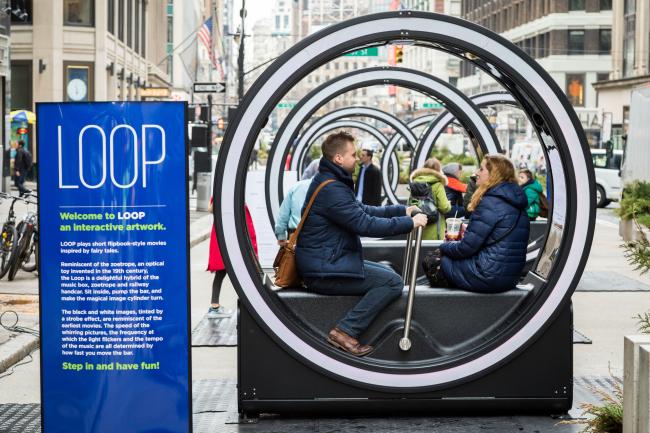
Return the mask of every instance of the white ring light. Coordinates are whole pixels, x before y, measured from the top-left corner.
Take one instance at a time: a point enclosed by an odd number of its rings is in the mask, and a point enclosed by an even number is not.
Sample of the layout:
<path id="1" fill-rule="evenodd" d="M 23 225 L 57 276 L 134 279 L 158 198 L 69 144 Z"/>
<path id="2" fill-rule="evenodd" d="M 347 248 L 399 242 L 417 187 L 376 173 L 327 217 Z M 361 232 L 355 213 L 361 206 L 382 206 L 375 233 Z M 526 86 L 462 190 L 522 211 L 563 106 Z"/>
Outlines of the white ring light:
<path id="1" fill-rule="evenodd" d="M 263 74 L 246 96 L 227 132 L 215 182 L 215 193 L 220 197 L 215 208 L 217 231 L 227 269 L 242 301 L 262 328 L 296 358 L 316 369 L 347 382 L 399 392 L 444 387 L 485 373 L 509 360 L 540 334 L 570 299 L 583 270 L 591 243 L 595 219 L 594 194 L 585 194 L 585 187 L 594 187 L 594 175 L 589 164 L 588 147 L 583 133 L 579 133 L 580 123 L 562 92 L 546 72 L 511 43 L 479 26 L 455 18 L 429 13 L 401 11 L 367 16 L 331 26 L 305 39 L 290 49 Z M 514 89 L 534 103 L 547 152 L 553 176 L 553 195 L 555 202 L 551 224 L 562 226 L 563 232 L 555 264 L 548 275 L 548 287 L 539 301 L 540 306 L 519 320 L 523 323 L 464 363 L 438 366 L 432 371 L 391 370 L 387 367 L 379 371 L 371 365 L 341 357 L 331 349 L 309 344 L 298 335 L 299 329 L 279 317 L 282 313 L 271 307 L 267 293 L 252 261 L 243 212 L 244 178 L 248 157 L 258 133 L 264 124 L 266 117 L 291 85 L 324 62 L 356 47 L 404 37 L 452 46 L 459 52 L 467 51 L 489 62 L 494 76 L 499 80 L 504 74 L 518 86 Z M 566 176 L 565 170 L 571 171 L 572 176 Z"/>
<path id="2" fill-rule="evenodd" d="M 432 123 L 422 137 L 413 157 L 412 162 L 411 169 L 423 166 L 437 138 L 455 118 L 454 114 L 446 110 L 441 112 L 437 118 Z M 502 104 L 515 105 L 518 103 L 510 93 L 492 92 L 490 93 L 476 95 L 471 98 L 473 103 L 478 107 L 483 107 L 495 104 Z M 498 142 L 499 149 L 483 149 L 490 153 L 498 152 L 501 148 Z"/>
<path id="3" fill-rule="evenodd" d="M 388 144 L 388 139 L 375 127 L 366 123 L 349 119 L 345 119 L 327 124 L 313 134 L 311 139 L 303 149 L 302 157 L 303 161 L 311 146 L 316 139 L 333 130 L 348 128 L 353 128 L 365 131 L 372 135 L 381 145 L 384 151 Z M 396 156 L 393 152 L 389 158 L 390 166 L 392 169 L 392 179 L 388 179 L 387 173 L 382 172 L 382 182 L 395 189 L 398 183 L 399 163 Z M 299 178 L 302 178 L 302 170 L 299 170 Z M 302 161 L 299 166 L 302 167 Z"/>
<path id="4" fill-rule="evenodd" d="M 333 98 L 349 90 L 376 84 L 397 84 L 420 91 L 442 100 L 456 116 L 464 120 L 476 140 L 485 140 L 487 148 L 496 148 L 497 139 L 492 129 L 479 109 L 473 105 L 470 99 L 450 84 L 430 75 L 409 69 L 397 68 L 375 67 L 342 75 L 319 87 L 310 93 L 292 110 L 276 135 L 278 142 L 274 142 L 270 153 L 266 171 L 266 184 L 269 192 L 266 199 L 267 211 L 273 224 L 276 219 L 284 195 L 283 174 L 284 162 L 296 135 L 308 117 Z"/>

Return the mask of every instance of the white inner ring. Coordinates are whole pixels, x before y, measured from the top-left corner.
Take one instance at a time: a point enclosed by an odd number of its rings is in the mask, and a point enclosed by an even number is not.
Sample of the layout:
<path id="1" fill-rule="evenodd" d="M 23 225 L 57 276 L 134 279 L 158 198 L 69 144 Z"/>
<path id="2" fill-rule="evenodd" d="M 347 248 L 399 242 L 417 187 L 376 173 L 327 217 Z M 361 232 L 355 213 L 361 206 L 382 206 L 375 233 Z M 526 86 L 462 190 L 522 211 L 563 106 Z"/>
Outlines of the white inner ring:
<path id="1" fill-rule="evenodd" d="M 426 132 L 420 145 L 420 151 L 415 165 L 411 167 L 422 167 L 435 141 L 447 125 L 456 118 L 450 111 L 442 111 L 434 121 L 431 129 Z M 475 96 L 471 98 L 472 102 L 479 107 L 500 102 L 515 103 L 517 102 L 514 97 L 510 94 L 489 93 Z M 492 153 L 490 150 L 488 153 Z"/>
<path id="2" fill-rule="evenodd" d="M 238 246 L 248 242 L 246 231 L 239 228 L 233 208 L 243 205 L 240 200 L 236 200 L 234 183 L 222 181 L 220 195 L 222 201 L 220 229 L 226 242 L 223 251 L 231 264 L 230 275 L 236 275 L 243 294 L 270 330 L 307 363 L 318 366 L 334 375 L 361 383 L 391 388 L 415 388 L 445 384 L 481 372 L 506 358 L 527 342 L 538 332 L 554 313 L 567 293 L 576 274 L 589 237 L 588 230 L 592 210 L 590 204 L 591 194 L 579 194 L 577 190 L 565 191 L 575 198 L 575 223 L 573 231 L 573 241 L 564 254 L 567 259 L 556 284 L 542 306 L 520 330 L 489 352 L 463 364 L 432 372 L 416 373 L 395 373 L 379 372 L 347 364 L 320 351 L 305 342 L 281 321 L 265 302 L 250 274 L 246 264 L 250 259 Z M 452 22 L 437 20 L 433 18 L 409 17 L 382 17 L 349 26 L 323 36 L 288 59 L 263 83 L 242 114 L 241 121 L 234 133 L 226 157 L 223 175 L 225 179 L 237 179 L 237 172 L 244 145 L 260 112 L 273 96 L 280 82 L 284 82 L 295 72 L 322 53 L 360 37 L 377 34 L 377 30 L 395 32 L 411 29 L 436 39 L 453 37 L 490 52 L 499 59 L 508 59 L 509 66 L 525 77 L 554 115 L 568 147 L 576 183 L 582 186 L 589 178 L 587 164 L 580 140 L 568 112 L 549 85 L 535 69 L 507 47 L 474 30 Z M 554 170 L 554 179 L 562 169 L 561 165 Z"/>
<path id="3" fill-rule="evenodd" d="M 281 173 L 284 168 L 284 161 L 282 157 L 290 145 L 289 140 L 303 124 L 306 117 L 333 95 L 340 93 L 344 89 L 353 88 L 361 83 L 374 82 L 384 80 L 388 82 L 398 80 L 420 85 L 427 88 L 441 99 L 452 103 L 465 111 L 466 115 L 471 118 L 470 122 L 478 127 L 478 134 L 485 139 L 488 149 L 497 149 L 493 134 L 482 113 L 471 103 L 467 102 L 463 94 L 452 86 L 433 77 L 426 77 L 421 74 L 401 68 L 397 69 L 381 68 L 353 74 L 335 81 L 320 90 L 302 105 L 291 112 L 291 117 L 277 143 L 273 143 L 274 149 L 274 156 L 267 168 L 267 172 L 271 173 L 268 189 L 270 197 L 270 212 L 274 222 L 277 218 L 281 201 L 279 194 L 279 186 L 284 196 L 284 185 L 280 180 L 280 176 L 274 177 L 274 173 Z M 391 203 L 397 203 L 397 198 L 390 188 L 386 192 Z M 302 53 L 309 52 L 311 47 L 307 47 Z"/>
<path id="4" fill-rule="evenodd" d="M 378 140 L 384 150 L 384 156 L 388 143 L 388 139 L 376 128 L 360 121 L 350 120 L 343 120 L 327 124 L 316 132 L 313 136 L 315 139 L 333 130 L 345 128 L 354 128 L 366 131 L 371 134 L 374 138 Z M 392 179 L 388 180 L 388 171 L 382 173 L 382 181 L 383 185 L 387 185 L 395 189 L 398 183 L 399 163 L 397 158 L 394 153 L 391 153 L 390 158 L 390 163 L 393 169 L 392 171 L 393 175 Z M 306 154 L 309 150 L 309 142 L 302 153 Z M 395 134 L 394 137 L 400 138 L 400 134 Z M 299 178 L 302 178 L 302 172 L 299 173 Z M 303 155 L 300 160 L 304 160 Z"/>

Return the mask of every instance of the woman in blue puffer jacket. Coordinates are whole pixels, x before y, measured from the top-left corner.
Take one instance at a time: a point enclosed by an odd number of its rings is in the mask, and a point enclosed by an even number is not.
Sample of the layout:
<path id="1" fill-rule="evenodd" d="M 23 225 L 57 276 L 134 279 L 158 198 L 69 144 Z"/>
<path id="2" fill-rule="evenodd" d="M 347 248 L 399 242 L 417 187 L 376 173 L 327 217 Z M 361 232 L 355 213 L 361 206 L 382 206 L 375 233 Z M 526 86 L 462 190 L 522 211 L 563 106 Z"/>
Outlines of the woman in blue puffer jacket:
<path id="1" fill-rule="evenodd" d="M 529 219 L 526 212 L 528 204 L 526 195 L 518 184 L 513 165 L 505 156 L 497 154 L 484 157 L 477 175 L 477 188 L 468 207 L 472 214 L 465 235 L 461 241 L 444 243 L 439 250 L 442 256 L 441 270 L 450 285 L 464 290 L 483 293 L 495 293 L 502 292 L 515 288 L 526 260 L 526 252 L 529 233 Z"/>

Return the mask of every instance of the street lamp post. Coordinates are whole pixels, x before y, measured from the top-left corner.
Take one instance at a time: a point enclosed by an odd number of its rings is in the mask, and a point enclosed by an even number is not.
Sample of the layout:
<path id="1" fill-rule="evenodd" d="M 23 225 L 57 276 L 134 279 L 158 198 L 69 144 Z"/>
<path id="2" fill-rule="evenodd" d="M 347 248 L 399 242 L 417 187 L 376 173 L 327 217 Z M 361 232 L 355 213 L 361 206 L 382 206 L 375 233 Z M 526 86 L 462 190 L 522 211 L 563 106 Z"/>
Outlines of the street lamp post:
<path id="1" fill-rule="evenodd" d="M 241 21 L 240 36 L 239 52 L 238 59 L 238 97 L 240 103 L 243 99 L 244 93 L 244 60 L 245 32 L 245 19 L 246 13 L 245 4 L 245 0 L 242 0 L 242 6 L 240 12 Z"/>

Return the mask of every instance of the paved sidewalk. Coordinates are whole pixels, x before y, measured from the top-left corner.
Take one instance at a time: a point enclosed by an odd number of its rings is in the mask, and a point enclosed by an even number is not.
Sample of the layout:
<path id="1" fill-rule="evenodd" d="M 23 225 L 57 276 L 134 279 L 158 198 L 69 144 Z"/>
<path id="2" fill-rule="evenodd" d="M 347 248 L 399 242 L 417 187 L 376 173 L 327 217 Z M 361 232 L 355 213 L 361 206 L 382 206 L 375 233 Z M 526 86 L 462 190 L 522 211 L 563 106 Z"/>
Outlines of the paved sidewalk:
<path id="1" fill-rule="evenodd" d="M 8 281 L 6 275 L 0 282 L 0 345 L 0 374 L 38 348 L 39 339 L 31 334 L 7 330 L 15 325 L 33 330 L 38 330 L 38 316 L 39 312 L 38 295 L 38 278 L 36 272 L 28 273 L 21 270 L 17 274 L 14 281 Z M 212 215 L 207 212 L 196 211 L 196 196 L 190 195 L 190 249 L 209 238 L 212 226 Z M 6 218 L 12 200 L 3 200 L 0 204 L 0 220 Z M 21 218 L 29 208 L 24 203 L 19 201 L 14 207 L 17 218 Z M 35 184 L 27 182 L 27 188 L 35 190 Z M 35 210 L 35 205 L 29 207 Z M 11 192 L 16 195 L 16 190 Z"/>

